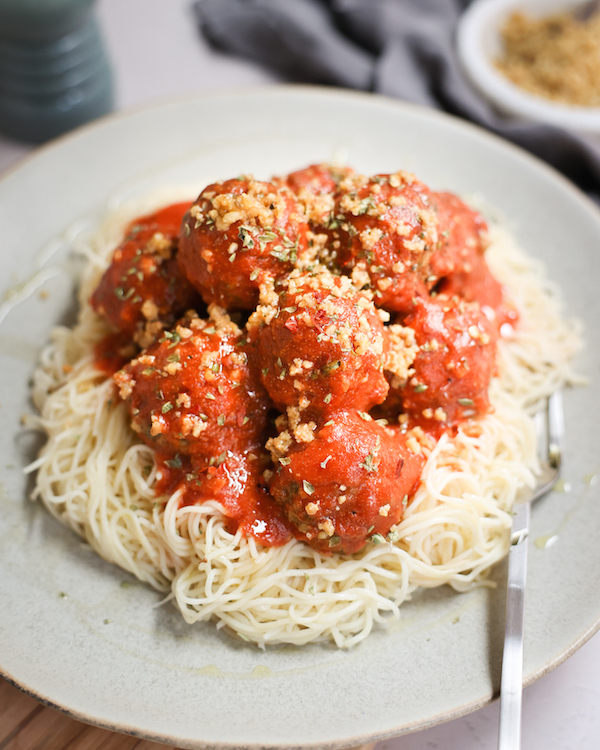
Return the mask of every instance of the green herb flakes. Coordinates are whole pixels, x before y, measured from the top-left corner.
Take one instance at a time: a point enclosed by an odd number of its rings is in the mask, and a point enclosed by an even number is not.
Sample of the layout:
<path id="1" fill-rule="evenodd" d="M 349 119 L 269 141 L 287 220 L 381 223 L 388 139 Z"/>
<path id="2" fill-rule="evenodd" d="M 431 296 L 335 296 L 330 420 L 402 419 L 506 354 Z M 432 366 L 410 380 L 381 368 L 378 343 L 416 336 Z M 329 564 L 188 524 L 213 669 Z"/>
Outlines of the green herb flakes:
<path id="1" fill-rule="evenodd" d="M 169 349 L 175 346 L 182 340 L 180 336 L 177 332 L 165 331 L 161 342 L 169 341 L 170 343 Z"/>
<path id="2" fill-rule="evenodd" d="M 314 486 L 309 482 L 307 480 L 303 480 L 302 486 L 305 493 L 310 496 L 310 495 L 314 494 L 315 490 Z"/>
<path id="3" fill-rule="evenodd" d="M 254 240 L 251 235 L 249 228 L 244 226 L 240 226 L 238 233 L 238 237 L 242 242 L 242 246 L 246 248 L 253 249 L 255 244 Z"/>
<path id="4" fill-rule="evenodd" d="M 131 287 L 126 291 L 121 287 L 116 287 L 114 291 L 116 296 L 120 299 L 124 301 L 128 300 L 134 293 L 135 289 Z"/>
<path id="5" fill-rule="evenodd" d="M 364 468 L 367 472 L 372 473 L 376 473 L 378 470 L 378 464 L 375 463 L 375 457 L 373 453 L 368 453 L 363 462 L 359 464 L 361 468 Z"/>
<path id="6" fill-rule="evenodd" d="M 336 361 L 332 361 L 328 363 L 324 366 L 323 371 L 327 374 L 329 374 L 341 367 L 342 362 L 338 360 Z"/>

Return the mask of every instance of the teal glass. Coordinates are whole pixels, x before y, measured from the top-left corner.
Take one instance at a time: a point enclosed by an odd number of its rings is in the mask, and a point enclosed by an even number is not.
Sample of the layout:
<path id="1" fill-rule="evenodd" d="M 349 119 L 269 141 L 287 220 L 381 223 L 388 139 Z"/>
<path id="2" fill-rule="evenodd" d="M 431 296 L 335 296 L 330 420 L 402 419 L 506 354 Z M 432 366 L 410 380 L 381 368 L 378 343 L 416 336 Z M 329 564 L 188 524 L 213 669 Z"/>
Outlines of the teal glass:
<path id="1" fill-rule="evenodd" d="M 40 143 L 109 112 L 113 106 L 112 75 L 92 7 L 94 0 L 0 0 L 0 131 L 16 139 L 36 143 Z"/>

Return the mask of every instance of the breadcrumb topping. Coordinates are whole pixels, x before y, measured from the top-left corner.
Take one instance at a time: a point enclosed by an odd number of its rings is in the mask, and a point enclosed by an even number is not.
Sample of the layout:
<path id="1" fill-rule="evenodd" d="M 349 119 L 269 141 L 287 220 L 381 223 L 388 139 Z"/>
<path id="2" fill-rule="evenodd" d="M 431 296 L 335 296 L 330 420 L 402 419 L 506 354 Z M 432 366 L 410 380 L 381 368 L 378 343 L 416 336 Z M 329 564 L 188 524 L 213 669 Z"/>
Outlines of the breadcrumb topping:
<path id="1" fill-rule="evenodd" d="M 212 207 L 203 211 L 214 223 L 216 229 L 220 232 L 225 232 L 236 222 L 267 228 L 272 227 L 278 217 L 283 215 L 285 203 L 280 191 L 274 191 L 272 186 L 266 183 L 251 180 L 248 185 L 247 190 L 240 194 L 227 193 L 216 195 L 209 202 Z M 207 193 L 203 197 L 208 198 Z"/>
<path id="2" fill-rule="evenodd" d="M 385 369 L 393 374 L 392 385 L 393 388 L 398 388 L 407 380 L 410 374 L 410 369 L 420 348 L 416 345 L 415 333 L 412 328 L 403 326 L 398 324 L 387 326 L 386 330 L 389 338 L 389 348 L 385 360 Z"/>

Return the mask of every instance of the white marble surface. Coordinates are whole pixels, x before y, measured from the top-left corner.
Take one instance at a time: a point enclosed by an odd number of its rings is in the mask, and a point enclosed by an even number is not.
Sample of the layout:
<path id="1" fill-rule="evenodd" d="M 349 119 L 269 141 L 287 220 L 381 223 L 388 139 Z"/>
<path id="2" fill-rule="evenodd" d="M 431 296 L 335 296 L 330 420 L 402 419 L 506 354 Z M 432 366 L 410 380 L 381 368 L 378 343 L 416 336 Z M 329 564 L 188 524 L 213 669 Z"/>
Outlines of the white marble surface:
<path id="1" fill-rule="evenodd" d="M 99 0 L 97 8 L 115 73 L 117 109 L 143 106 L 156 101 L 208 91 L 277 81 L 277 77 L 258 65 L 230 58 L 212 51 L 196 31 L 190 8 L 190 0 Z M 565 663 L 524 691 L 523 748 L 550 750 L 595 750 L 600 747 L 600 634 L 598 634 Z M 411 735 L 380 743 L 376 750 L 491 750 L 497 746 L 498 705 L 494 704 L 463 718 Z M 0 136 L 0 173 L 15 164 L 31 150 L 28 146 L 10 141 Z"/>

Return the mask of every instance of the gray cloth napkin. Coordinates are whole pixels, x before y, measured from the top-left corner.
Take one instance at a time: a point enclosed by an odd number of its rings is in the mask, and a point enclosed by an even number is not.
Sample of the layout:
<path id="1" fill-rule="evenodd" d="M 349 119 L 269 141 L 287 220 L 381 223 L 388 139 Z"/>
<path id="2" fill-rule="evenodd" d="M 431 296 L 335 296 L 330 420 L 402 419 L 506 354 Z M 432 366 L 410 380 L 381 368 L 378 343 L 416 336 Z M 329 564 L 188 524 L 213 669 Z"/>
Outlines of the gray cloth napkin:
<path id="1" fill-rule="evenodd" d="M 598 200 L 600 196 L 600 141 L 547 125 L 525 124 L 501 116 L 472 87 L 461 70 L 454 44 L 458 18 L 470 0 L 196 0 L 193 7 L 201 29 L 213 45 L 222 50 L 260 62 L 293 81 L 337 85 L 376 92 L 418 104 L 443 110 L 470 120 L 520 145 L 550 163 Z"/>

